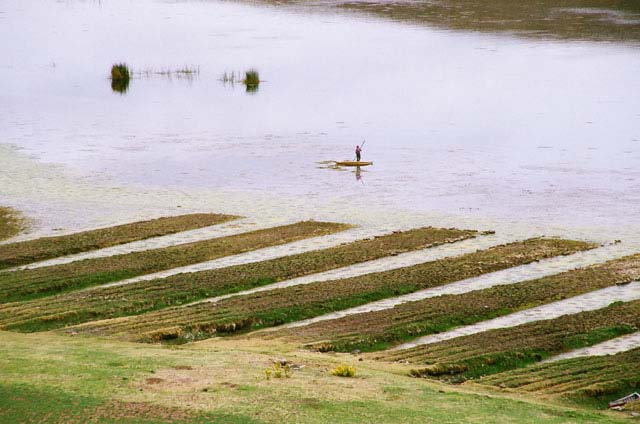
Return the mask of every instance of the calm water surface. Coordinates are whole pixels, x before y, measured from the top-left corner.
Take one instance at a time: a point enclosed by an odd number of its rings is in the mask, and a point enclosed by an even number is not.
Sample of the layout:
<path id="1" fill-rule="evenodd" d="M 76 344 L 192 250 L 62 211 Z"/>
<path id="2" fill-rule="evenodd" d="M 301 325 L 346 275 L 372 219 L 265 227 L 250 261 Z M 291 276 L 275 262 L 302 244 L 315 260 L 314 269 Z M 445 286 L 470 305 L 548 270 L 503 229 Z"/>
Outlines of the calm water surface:
<path id="1" fill-rule="evenodd" d="M 119 184 L 188 189 L 247 190 L 308 197 L 314 201 L 343 199 L 345 207 L 392 207 L 457 214 L 473 214 L 572 225 L 640 225 L 640 48 L 620 45 L 519 39 L 466 32 L 451 32 L 355 16 L 215 1 L 197 2 L 139 0 L 77 1 L 0 0 L 0 143 L 13 144 L 39 161 L 62 164 L 87 176 L 109 179 Z M 113 93 L 108 77 L 111 65 L 122 60 L 136 70 L 199 67 L 197 78 L 134 77 L 126 94 Z M 219 79 L 225 71 L 242 71 L 252 67 L 265 79 L 257 93 L 247 94 L 242 86 L 224 85 Z M 364 158 L 376 164 L 361 171 L 325 169 L 321 161 L 351 159 L 354 145 L 366 138 Z"/>

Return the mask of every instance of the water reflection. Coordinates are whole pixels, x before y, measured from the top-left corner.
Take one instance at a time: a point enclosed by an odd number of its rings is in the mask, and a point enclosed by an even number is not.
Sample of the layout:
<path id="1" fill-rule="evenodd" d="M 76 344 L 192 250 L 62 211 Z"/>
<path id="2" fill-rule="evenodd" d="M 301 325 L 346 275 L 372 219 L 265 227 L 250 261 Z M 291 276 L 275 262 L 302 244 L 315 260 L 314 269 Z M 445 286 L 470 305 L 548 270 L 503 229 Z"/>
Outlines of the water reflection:
<path id="1" fill-rule="evenodd" d="M 128 79 L 112 79 L 111 82 L 111 87 L 114 93 L 115 92 L 121 94 L 125 94 L 128 90 L 130 82 L 130 80 Z"/>

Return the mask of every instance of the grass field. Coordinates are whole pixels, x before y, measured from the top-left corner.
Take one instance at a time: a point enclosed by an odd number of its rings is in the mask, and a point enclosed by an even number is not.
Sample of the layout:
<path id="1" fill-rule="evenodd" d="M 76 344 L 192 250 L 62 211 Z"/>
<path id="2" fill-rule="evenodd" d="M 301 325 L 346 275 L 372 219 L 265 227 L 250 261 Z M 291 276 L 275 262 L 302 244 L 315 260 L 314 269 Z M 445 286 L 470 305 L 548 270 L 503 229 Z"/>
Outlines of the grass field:
<path id="1" fill-rule="evenodd" d="M 154 345 L 136 344 L 93 338 L 63 336 L 49 333 L 25 334 L 0 332 L 0 422 L 97 423 L 166 423 L 170 422 L 271 423 L 293 422 L 302 424 L 375 422 L 382 423 L 504 423 L 523 422 L 535 424 L 560 423 L 622 423 L 626 421 L 616 415 L 590 411 L 547 401 L 540 403 L 534 398 L 517 398 L 481 388 L 451 387 L 440 383 L 403 377 L 401 368 L 373 361 L 360 362 L 351 355 L 330 356 L 300 350 L 293 346 L 281 345 L 276 349 L 260 345 L 245 345 L 238 341 L 224 340 L 170 348 Z M 274 355 L 305 367 L 294 372 L 291 378 L 265 380 L 264 369 L 273 363 Z M 329 370 L 342 363 L 355 366 L 359 373 L 355 379 L 330 376 Z"/>
<path id="2" fill-rule="evenodd" d="M 0 245 L 0 269 L 21 265 L 52 258 L 99 249 L 154 237 L 215 225 L 239 218 L 234 216 L 215 214 L 191 214 L 137 222 L 61 236 L 40 238 L 39 239 Z"/>
<path id="3" fill-rule="evenodd" d="M 523 367 L 561 353 L 596 344 L 626 334 L 636 332 L 640 326 L 640 300 L 626 303 L 618 302 L 602 309 L 564 316 L 554 319 L 534 322 L 510 328 L 493 330 L 400 351 L 390 352 L 383 357 L 388 361 L 407 361 L 413 364 L 429 365 L 425 367 L 413 369 L 411 374 L 419 376 L 431 376 L 460 381 Z"/>
<path id="4" fill-rule="evenodd" d="M 0 206 L 0 241 L 10 238 L 17 235 L 25 228 L 26 224 L 25 220 L 18 212 L 10 208 Z M 2 246 L 0 244 L 0 249 Z"/>
<path id="5" fill-rule="evenodd" d="M 284 244 L 302 239 L 330 234 L 350 228 L 347 224 L 306 221 L 293 224 L 234 235 L 151 250 L 135 252 L 113 256 L 87 259 L 70 263 L 17 271 L 0 273 L 0 303 L 5 303 L 33 299 L 121 280 L 164 270 L 193 264 L 266 247 Z"/>
<path id="6" fill-rule="evenodd" d="M 132 315 L 261 286 L 280 281 L 410 251 L 462 240 L 476 235 L 475 231 L 425 227 L 358 241 L 320 250 L 263 261 L 200 272 L 179 274 L 171 277 L 112 287 L 96 288 L 90 291 L 76 292 L 24 302 L 0 305 L 0 328 L 22 331 L 41 331 L 92 320 Z"/>
<path id="7" fill-rule="evenodd" d="M 614 285 L 627 283 L 640 278 L 640 254 L 586 268 L 569 271 L 560 274 L 515 284 L 503 285 L 456 295 L 444 295 L 401 304 L 389 309 L 351 315 L 337 319 L 324 321 L 299 328 L 284 330 L 277 335 L 288 337 L 321 351 L 339 351 L 346 352 L 356 349 L 363 351 L 382 350 L 421 336 L 443 332 L 458 326 L 468 325 L 500 316 Z M 406 360 L 421 352 L 431 353 L 434 348 L 424 346 L 406 351 L 392 352 L 389 357 L 394 360 Z M 610 321 L 615 322 L 615 314 Z"/>
<path id="8" fill-rule="evenodd" d="M 636 391 L 640 388 L 640 348 L 612 355 L 575 358 L 542 364 L 490 376 L 478 381 L 484 385 L 490 385 L 505 389 L 516 389 L 521 392 L 529 392 L 555 396 L 579 404 L 604 408 L 609 401 Z"/>
<path id="9" fill-rule="evenodd" d="M 202 303 L 184 307 L 176 307 L 131 317 L 87 324 L 75 327 L 70 330 L 102 335 L 117 335 L 131 339 L 154 342 L 162 341 L 183 342 L 202 339 L 217 335 L 231 334 L 273 326 L 304 319 L 386 298 L 392 297 L 515 266 L 546 258 L 592 248 L 594 244 L 567 240 L 538 238 L 494 247 L 469 254 L 424 263 L 413 266 L 355 277 L 276 289 L 244 296 L 237 296 L 214 303 Z"/>

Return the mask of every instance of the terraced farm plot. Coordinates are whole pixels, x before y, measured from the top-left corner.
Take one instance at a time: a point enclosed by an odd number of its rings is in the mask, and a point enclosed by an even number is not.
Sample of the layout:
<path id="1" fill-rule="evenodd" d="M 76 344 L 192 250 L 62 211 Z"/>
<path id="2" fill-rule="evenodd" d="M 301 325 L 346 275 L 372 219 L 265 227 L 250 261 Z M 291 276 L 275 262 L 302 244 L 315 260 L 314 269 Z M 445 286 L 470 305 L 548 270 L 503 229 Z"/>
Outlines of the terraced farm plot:
<path id="1" fill-rule="evenodd" d="M 239 218 L 235 216 L 216 214 L 191 214 L 143 221 L 71 234 L 0 245 L 0 269 L 12 267 L 53 258 L 104 248 L 136 241 L 219 224 Z"/>
<path id="2" fill-rule="evenodd" d="M 413 266 L 350 278 L 271 290 L 250 295 L 233 297 L 216 303 L 206 303 L 168 309 L 132 317 L 106 321 L 74 327 L 70 331 L 117 335 L 127 338 L 151 342 L 164 340 L 187 341 L 206 338 L 218 334 L 227 334 L 267 327 L 308 318 L 374 301 L 452 282 L 558 255 L 567 254 L 594 247 L 591 243 L 565 240 L 536 238 L 494 247 L 469 254 L 429 262 Z"/>
<path id="3" fill-rule="evenodd" d="M 323 321 L 306 326 L 283 330 L 273 335 L 265 334 L 264 337 L 282 336 L 288 337 L 321 351 L 350 351 L 356 349 L 367 351 L 381 350 L 421 336 L 443 332 L 456 327 L 475 323 L 554 301 L 614 285 L 627 283 L 640 277 L 640 254 L 602 264 L 516 284 L 503 285 L 456 295 L 444 295 L 401 304 L 389 309 L 350 315 L 336 319 Z M 403 353 L 397 353 L 399 359 L 404 359 Z M 424 346 L 424 351 L 431 351 Z"/>
<path id="4" fill-rule="evenodd" d="M 596 356 L 577 358 L 542 364 L 498 374 L 486 377 L 478 381 L 482 384 L 508 389 L 559 396 L 576 402 L 605 407 L 607 402 L 640 389 L 640 348 L 608 356 Z"/>
<path id="5" fill-rule="evenodd" d="M 293 224 L 239 234 L 157 249 L 78 261 L 66 264 L 9 272 L 0 273 L 0 303 L 27 300 L 121 280 L 128 278 L 201 262 L 271 246 L 279 245 L 307 238 L 331 234 L 351 227 L 349 225 L 324 222 L 306 221 Z"/>
<path id="6" fill-rule="evenodd" d="M 623 335 L 635 332 L 640 328 L 640 300 L 623 303 L 615 303 L 606 308 L 569 315 L 550 320 L 538 321 L 514 327 L 488 331 L 481 333 L 399 351 L 390 351 L 381 357 L 386 360 L 408 362 L 425 366 L 411 370 L 413 376 L 428 376 L 459 380 L 475 378 L 529 365 L 554 355 L 591 345 Z"/>
<path id="7" fill-rule="evenodd" d="M 0 207 L 0 241 L 15 236 L 23 229 L 25 224 L 24 220 L 19 213 L 14 210 L 10 208 L 4 207 Z M 0 244 L 0 248 L 4 247 Z M 1 268 L 1 261 L 0 263 L 0 270 Z"/>
<path id="8" fill-rule="evenodd" d="M 477 232 L 469 230 L 445 229 L 425 227 L 353 242 L 325 249 L 264 261 L 193 273 L 180 274 L 166 278 L 139 282 L 121 286 L 99 288 L 89 291 L 67 293 L 63 295 L 19 303 L 0 305 L 0 328 L 21 331 L 39 331 L 87 321 L 141 313 L 170 306 L 177 305 L 257 287 L 276 282 L 397 254 L 475 237 Z"/>

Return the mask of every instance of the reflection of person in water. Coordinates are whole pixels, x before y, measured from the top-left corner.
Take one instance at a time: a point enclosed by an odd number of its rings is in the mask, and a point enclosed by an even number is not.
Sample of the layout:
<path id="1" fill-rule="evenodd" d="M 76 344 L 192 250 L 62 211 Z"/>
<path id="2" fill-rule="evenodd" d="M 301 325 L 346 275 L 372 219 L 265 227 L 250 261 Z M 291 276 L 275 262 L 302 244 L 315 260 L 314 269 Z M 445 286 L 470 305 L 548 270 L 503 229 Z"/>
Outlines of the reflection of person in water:
<path id="1" fill-rule="evenodd" d="M 364 183 L 362 179 L 361 172 L 361 168 L 362 167 L 358 166 L 355 171 L 356 180 Z"/>

